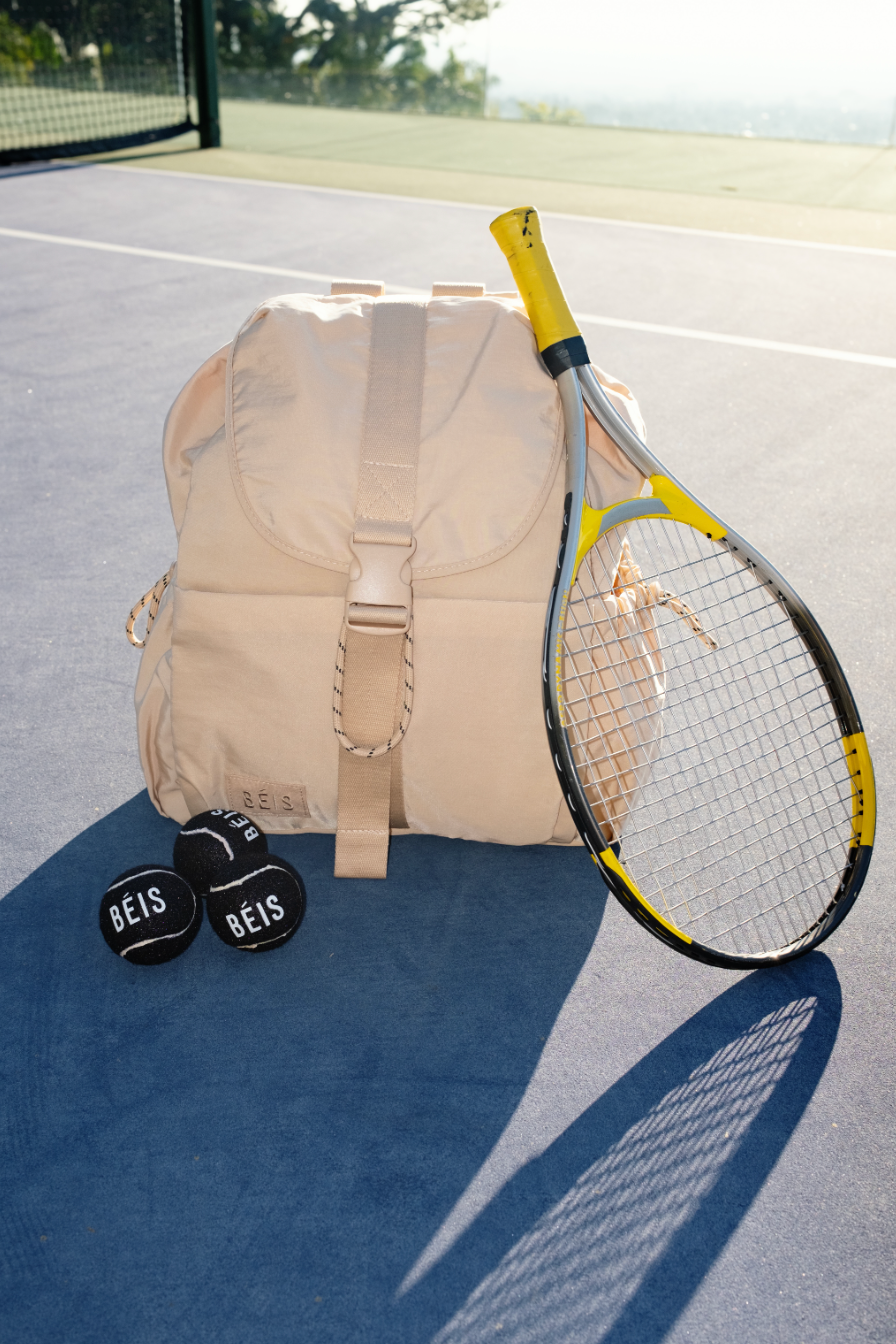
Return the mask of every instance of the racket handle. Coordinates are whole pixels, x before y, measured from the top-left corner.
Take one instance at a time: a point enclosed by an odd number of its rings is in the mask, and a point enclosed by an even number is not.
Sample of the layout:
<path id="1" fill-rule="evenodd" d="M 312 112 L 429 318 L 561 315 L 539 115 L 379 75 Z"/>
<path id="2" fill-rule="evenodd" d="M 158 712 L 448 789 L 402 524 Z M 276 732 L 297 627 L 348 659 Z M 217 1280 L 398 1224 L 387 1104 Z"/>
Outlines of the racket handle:
<path id="1" fill-rule="evenodd" d="M 521 207 L 504 213 L 492 222 L 490 230 L 508 261 L 515 281 L 533 326 L 539 350 L 551 375 L 555 378 L 565 370 L 588 364 L 589 360 L 584 341 L 570 310 L 542 237 L 537 211 L 532 207 Z"/>

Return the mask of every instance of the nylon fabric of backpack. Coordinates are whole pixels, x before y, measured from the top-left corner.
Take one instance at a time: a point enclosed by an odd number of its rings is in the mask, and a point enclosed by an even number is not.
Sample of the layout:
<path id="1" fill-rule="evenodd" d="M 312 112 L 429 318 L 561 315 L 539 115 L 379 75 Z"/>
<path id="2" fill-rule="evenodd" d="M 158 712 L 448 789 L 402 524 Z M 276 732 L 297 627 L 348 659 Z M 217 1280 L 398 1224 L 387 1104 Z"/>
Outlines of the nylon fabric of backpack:
<path id="1" fill-rule="evenodd" d="M 257 781 L 253 798 L 289 797 L 288 784 L 308 802 L 303 811 L 240 806 L 269 832 L 336 831 L 340 748 L 331 724 L 334 654 L 343 619 L 356 504 L 374 298 L 361 295 L 289 296 L 271 300 L 252 313 L 231 345 L 212 356 L 185 386 L 166 421 L 164 460 L 178 543 L 177 566 L 143 653 L 136 693 L 141 761 L 154 806 L 180 822 L 212 806 L 238 806 L 228 793 L 228 780 Z M 555 385 L 540 360 L 528 320 L 513 299 L 488 295 L 429 299 L 417 484 L 413 514 L 414 709 L 401 749 L 407 830 L 509 844 L 569 842 L 575 835 L 553 771 L 541 711 L 541 663 L 544 620 L 559 540 L 564 496 L 562 423 Z M 589 492 L 596 507 L 639 494 L 644 480 L 589 419 Z M 636 404 L 625 387 L 600 374 L 616 407 L 643 433 Z"/>

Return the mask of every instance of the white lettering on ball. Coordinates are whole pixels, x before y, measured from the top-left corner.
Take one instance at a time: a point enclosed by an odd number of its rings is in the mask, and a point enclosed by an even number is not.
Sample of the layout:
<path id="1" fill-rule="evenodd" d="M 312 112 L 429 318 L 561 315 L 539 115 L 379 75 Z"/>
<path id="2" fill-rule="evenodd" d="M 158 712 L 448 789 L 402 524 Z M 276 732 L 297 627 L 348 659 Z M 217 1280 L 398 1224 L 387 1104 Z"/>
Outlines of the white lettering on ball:
<path id="1" fill-rule="evenodd" d="M 128 903 L 133 901 L 133 896 L 128 893 L 122 901 L 122 907 L 129 924 L 134 925 L 139 922 L 139 916 L 135 917 L 132 917 L 132 913 Z"/>
<path id="2" fill-rule="evenodd" d="M 125 923 L 116 905 L 112 905 L 109 909 L 109 913 L 113 923 L 116 932 L 120 932 L 125 928 Z"/>
<path id="3" fill-rule="evenodd" d="M 150 888 L 147 893 L 148 897 L 152 903 L 153 907 L 155 913 L 162 913 L 166 908 L 166 904 L 162 897 L 158 888 Z"/>
<path id="4" fill-rule="evenodd" d="M 266 900 L 266 904 L 271 911 L 274 920 L 278 921 L 284 918 L 284 912 L 282 908 L 279 904 L 275 895 L 269 895 Z"/>
<path id="5" fill-rule="evenodd" d="M 137 899 L 139 900 L 144 917 L 149 918 L 149 913 L 142 893 L 137 893 Z"/>
<path id="6" fill-rule="evenodd" d="M 265 927 L 270 927 L 270 920 L 269 920 L 261 902 L 256 902 L 256 907 L 258 910 L 264 923 Z"/>
<path id="7" fill-rule="evenodd" d="M 245 833 L 245 838 L 248 842 L 254 840 L 259 834 L 258 830 L 253 826 L 248 829 Z"/>
<path id="8" fill-rule="evenodd" d="M 242 938 L 245 932 L 237 917 L 233 914 L 226 914 L 226 920 L 236 938 Z"/>
<path id="9" fill-rule="evenodd" d="M 260 931 L 260 926 L 252 923 L 252 915 L 251 908 L 246 904 L 241 908 L 239 913 L 249 932 L 256 933 Z"/>

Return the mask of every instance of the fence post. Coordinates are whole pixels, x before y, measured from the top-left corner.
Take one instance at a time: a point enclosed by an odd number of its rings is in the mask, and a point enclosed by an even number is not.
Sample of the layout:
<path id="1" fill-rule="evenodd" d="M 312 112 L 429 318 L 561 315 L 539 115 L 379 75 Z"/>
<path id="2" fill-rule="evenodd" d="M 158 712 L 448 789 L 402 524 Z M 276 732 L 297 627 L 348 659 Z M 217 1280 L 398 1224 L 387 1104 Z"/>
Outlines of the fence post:
<path id="1" fill-rule="evenodd" d="M 215 19 L 215 0 L 192 0 L 194 67 L 201 149 L 220 147 L 221 141 L 218 96 L 217 61 L 216 57 L 217 39 Z"/>

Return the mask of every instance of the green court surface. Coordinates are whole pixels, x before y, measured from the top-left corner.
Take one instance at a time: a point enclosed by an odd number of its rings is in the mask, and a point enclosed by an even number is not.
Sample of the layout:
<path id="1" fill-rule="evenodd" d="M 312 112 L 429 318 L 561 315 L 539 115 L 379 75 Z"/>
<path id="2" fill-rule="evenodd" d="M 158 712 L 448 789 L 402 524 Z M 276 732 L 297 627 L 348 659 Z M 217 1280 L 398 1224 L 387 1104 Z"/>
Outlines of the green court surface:
<path id="1" fill-rule="evenodd" d="M 525 200 L 555 212 L 896 250 L 896 147 L 845 145 L 596 127 L 574 127 L 506 121 L 449 118 L 226 100 L 222 104 L 223 148 L 198 152 L 193 134 L 127 157 L 140 166 L 491 205 L 517 204 Z"/>

